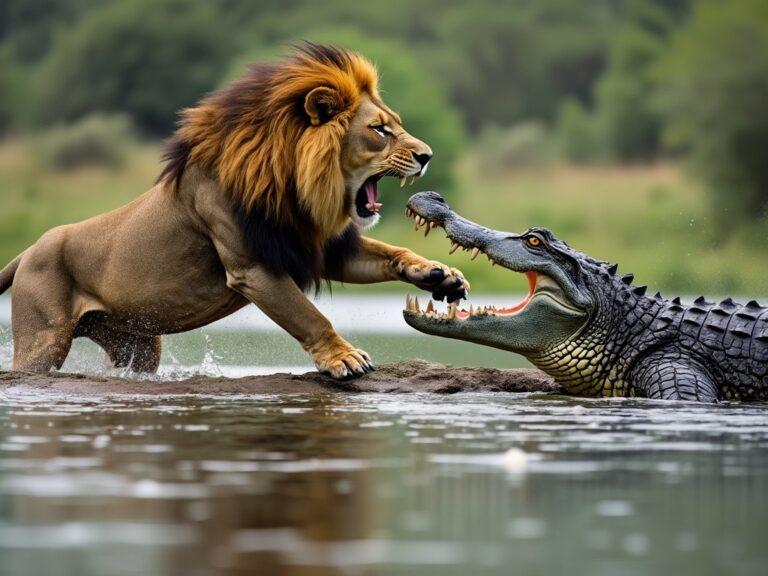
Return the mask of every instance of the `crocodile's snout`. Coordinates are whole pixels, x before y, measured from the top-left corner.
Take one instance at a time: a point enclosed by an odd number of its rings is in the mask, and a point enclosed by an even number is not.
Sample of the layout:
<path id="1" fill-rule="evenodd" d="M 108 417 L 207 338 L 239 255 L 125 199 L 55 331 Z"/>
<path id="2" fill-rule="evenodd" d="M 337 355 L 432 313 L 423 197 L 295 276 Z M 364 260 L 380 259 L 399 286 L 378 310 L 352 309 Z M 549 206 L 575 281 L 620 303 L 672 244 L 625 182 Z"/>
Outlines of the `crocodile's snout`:
<path id="1" fill-rule="evenodd" d="M 452 210 L 441 195 L 433 191 L 425 191 L 412 195 L 407 204 L 406 214 L 410 217 L 416 215 L 427 221 L 435 223 L 443 224 L 451 214 Z"/>

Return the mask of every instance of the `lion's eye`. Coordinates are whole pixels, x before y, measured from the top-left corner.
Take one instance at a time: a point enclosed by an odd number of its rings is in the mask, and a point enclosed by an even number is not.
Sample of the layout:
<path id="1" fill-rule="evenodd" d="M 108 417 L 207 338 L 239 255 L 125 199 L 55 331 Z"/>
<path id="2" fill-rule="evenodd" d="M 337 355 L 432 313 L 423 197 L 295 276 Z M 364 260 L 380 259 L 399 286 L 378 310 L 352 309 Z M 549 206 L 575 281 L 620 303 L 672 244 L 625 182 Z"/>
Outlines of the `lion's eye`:
<path id="1" fill-rule="evenodd" d="M 529 236 L 527 239 L 528 244 L 533 247 L 537 247 L 541 244 L 541 240 L 538 237 L 534 236 Z"/>
<path id="2" fill-rule="evenodd" d="M 385 138 L 392 133 L 391 132 L 385 125 L 374 125 L 370 127 L 370 128 L 380 136 L 384 138 Z"/>

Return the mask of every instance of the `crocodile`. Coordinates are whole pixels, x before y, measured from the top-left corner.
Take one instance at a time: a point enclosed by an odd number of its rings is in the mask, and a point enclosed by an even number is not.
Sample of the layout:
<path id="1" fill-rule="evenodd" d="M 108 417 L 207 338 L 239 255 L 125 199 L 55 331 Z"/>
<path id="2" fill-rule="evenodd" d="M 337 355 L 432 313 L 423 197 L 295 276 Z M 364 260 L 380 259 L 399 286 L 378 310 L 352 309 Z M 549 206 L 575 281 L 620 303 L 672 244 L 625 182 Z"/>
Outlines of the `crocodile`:
<path id="1" fill-rule="evenodd" d="M 751 300 L 744 305 L 727 298 L 716 304 L 701 297 L 689 303 L 646 293 L 646 286 L 633 285 L 633 274 L 618 275 L 618 265 L 598 260 L 568 246 L 545 228 L 535 227 L 519 234 L 488 229 L 459 216 L 436 192 L 423 192 L 413 195 L 407 203 L 406 215 L 415 219 L 417 229 L 443 228 L 451 242 L 451 253 L 460 248 L 470 251 L 472 259 L 482 252 L 494 264 L 527 276 L 530 291 L 521 302 L 505 308 L 468 306 L 449 303 L 445 312 L 439 312 L 430 300 L 423 311 L 417 300 L 407 296 L 404 317 L 409 326 L 428 334 L 474 342 L 521 354 L 537 367 L 554 378 L 569 394 L 581 396 L 641 397 L 706 402 L 768 400 L 768 309 Z"/>

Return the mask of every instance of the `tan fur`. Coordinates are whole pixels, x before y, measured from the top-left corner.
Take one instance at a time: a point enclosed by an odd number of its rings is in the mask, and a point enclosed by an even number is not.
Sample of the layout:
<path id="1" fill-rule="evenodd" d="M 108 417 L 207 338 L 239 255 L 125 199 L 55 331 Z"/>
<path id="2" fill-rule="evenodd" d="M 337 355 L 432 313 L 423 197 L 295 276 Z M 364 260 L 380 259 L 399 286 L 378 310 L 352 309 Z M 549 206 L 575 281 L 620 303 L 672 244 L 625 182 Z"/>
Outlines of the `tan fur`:
<path id="1" fill-rule="evenodd" d="M 432 153 L 427 146 L 404 131 L 397 116 L 379 101 L 374 68 L 358 55 L 313 46 L 298 53 L 268 74 L 261 72 L 242 81 L 237 90 L 214 94 L 186 113 L 177 136 L 190 154 L 175 172 L 167 172 L 158 184 L 131 203 L 112 212 L 51 230 L 0 273 L 0 293 L 13 281 L 12 321 L 15 369 L 43 371 L 61 368 L 74 337 L 88 337 L 105 349 L 113 365 L 152 372 L 160 365 L 160 335 L 194 329 L 228 315 L 251 302 L 299 341 L 319 369 L 341 379 L 370 370 L 370 357 L 341 338 L 288 274 L 276 274 L 254 254 L 237 216 L 237 207 L 263 206 L 304 235 L 321 242 L 350 226 L 350 203 L 366 178 L 385 169 L 395 175 L 415 174 L 422 168 L 413 160 L 416 154 Z M 364 238 L 338 271 L 325 273 L 326 279 L 362 283 L 402 280 L 441 294 L 459 293 L 466 285 L 460 272 L 402 249 Z M 392 134 L 383 139 L 371 130 L 371 123 L 385 121 Z M 309 217 L 309 222 L 291 206 L 292 197 Z"/>

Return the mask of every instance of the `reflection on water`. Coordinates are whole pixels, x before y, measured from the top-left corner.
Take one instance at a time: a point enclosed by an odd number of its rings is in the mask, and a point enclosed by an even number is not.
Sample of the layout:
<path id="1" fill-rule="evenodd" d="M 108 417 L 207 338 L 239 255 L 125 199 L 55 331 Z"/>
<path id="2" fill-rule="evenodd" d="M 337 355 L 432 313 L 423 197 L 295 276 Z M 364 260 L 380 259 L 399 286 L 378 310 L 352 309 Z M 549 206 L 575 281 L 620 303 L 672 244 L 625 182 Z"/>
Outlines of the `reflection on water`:
<path id="1" fill-rule="evenodd" d="M 223 574 L 343 575 L 650 574 L 764 574 L 768 572 L 768 422 L 765 405 L 706 406 L 639 401 L 586 401 L 507 394 L 462 394 L 453 396 L 391 395 L 266 396 L 234 398 L 109 398 L 5 397 L 0 404 L 0 575 Z"/>

